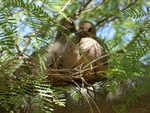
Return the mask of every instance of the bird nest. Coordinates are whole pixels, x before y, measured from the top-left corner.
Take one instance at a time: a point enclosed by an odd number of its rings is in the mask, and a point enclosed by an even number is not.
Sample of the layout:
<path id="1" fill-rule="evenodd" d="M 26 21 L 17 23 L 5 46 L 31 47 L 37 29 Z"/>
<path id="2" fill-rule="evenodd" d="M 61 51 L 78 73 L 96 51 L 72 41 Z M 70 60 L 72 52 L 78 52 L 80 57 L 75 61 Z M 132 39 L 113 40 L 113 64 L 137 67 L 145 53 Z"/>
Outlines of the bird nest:
<path id="1" fill-rule="evenodd" d="M 98 60 L 106 56 L 104 55 L 97 59 L 85 65 L 86 64 L 80 64 L 79 66 L 75 67 L 67 67 L 66 69 L 62 68 L 53 68 L 47 67 L 45 71 L 41 71 L 41 69 L 39 67 L 39 62 L 37 61 L 32 62 L 28 61 L 21 66 L 21 67 L 17 69 L 16 73 L 24 73 L 31 74 L 35 76 L 42 75 L 46 76 L 46 81 L 52 85 L 57 86 L 77 85 L 88 85 L 94 83 L 103 79 L 106 78 L 105 73 L 106 75 L 106 70 L 108 66 L 108 64 L 107 60 L 102 61 L 102 63 L 98 63 L 100 64 L 94 66 L 93 64 Z"/>
<path id="2" fill-rule="evenodd" d="M 48 77 L 46 78 L 50 83 L 51 84 L 57 86 L 63 85 L 64 86 L 72 84 L 73 85 L 80 85 L 82 84 L 87 85 L 103 79 L 106 78 L 105 74 L 107 66 L 102 64 L 98 66 L 94 66 L 93 68 L 92 64 L 90 67 L 83 68 L 79 67 L 81 66 L 70 69 L 47 69 L 45 73 L 45 75 Z"/>

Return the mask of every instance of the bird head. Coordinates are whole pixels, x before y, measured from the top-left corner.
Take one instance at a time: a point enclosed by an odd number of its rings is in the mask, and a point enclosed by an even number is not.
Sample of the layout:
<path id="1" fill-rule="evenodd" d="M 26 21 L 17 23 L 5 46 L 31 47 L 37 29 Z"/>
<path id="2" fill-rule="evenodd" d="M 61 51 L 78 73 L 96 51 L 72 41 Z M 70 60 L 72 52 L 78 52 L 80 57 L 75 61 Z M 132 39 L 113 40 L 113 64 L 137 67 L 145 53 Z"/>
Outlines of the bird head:
<path id="1" fill-rule="evenodd" d="M 61 20 L 60 23 L 61 26 L 65 28 L 63 29 L 65 29 L 71 32 L 71 33 L 75 33 L 76 32 L 76 28 L 75 21 L 73 19 L 69 18 L 68 20 L 64 18 L 64 19 Z"/>
<path id="2" fill-rule="evenodd" d="M 79 30 L 77 30 L 76 35 L 80 36 L 81 37 L 87 37 L 96 38 L 96 30 L 94 25 L 92 25 L 94 24 L 88 21 L 81 21 L 79 24 Z"/>
<path id="3" fill-rule="evenodd" d="M 54 42 L 56 42 L 56 40 L 60 38 L 60 35 L 61 37 L 64 32 L 66 35 L 71 33 L 75 33 L 76 32 L 76 28 L 75 21 L 73 19 L 69 18 L 68 20 L 64 18 L 64 20 L 63 18 L 60 22 L 60 27 L 62 28 L 58 28 L 58 31 Z"/>

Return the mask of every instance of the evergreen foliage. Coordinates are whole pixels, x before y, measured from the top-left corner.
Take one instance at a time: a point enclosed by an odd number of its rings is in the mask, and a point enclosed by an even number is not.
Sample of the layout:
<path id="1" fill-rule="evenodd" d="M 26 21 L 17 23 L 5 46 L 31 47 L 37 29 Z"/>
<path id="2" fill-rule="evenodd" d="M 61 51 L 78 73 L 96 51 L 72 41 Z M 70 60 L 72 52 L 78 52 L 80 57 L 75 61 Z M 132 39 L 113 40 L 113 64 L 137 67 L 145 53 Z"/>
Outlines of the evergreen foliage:
<path id="1" fill-rule="evenodd" d="M 120 106 L 125 113 L 127 105 L 136 102 L 137 97 L 139 97 L 146 92 L 150 91 L 150 70 L 149 60 L 150 48 L 150 2 L 141 0 L 102 0 L 101 2 L 97 0 L 88 0 L 84 2 L 81 0 L 73 0 L 75 1 L 67 0 L 60 0 L 56 1 L 50 0 L 0 0 L 0 105 L 6 109 L 10 112 L 14 112 L 22 106 L 22 107 L 26 106 L 26 102 L 32 99 L 32 103 L 29 105 L 38 110 L 34 113 L 43 112 L 49 113 L 53 111 L 53 105 L 56 104 L 61 106 L 65 106 L 64 91 L 70 90 L 70 92 L 75 99 L 79 98 L 78 92 L 72 87 L 54 87 L 48 84 L 47 81 L 43 81 L 45 77 L 42 75 L 42 71 L 38 76 L 33 75 L 29 75 L 25 73 L 22 75 L 17 75 L 17 80 L 14 76 L 13 73 L 20 65 L 24 60 L 28 56 L 34 51 L 39 50 L 42 46 L 52 42 L 56 34 L 56 30 L 62 28 L 58 23 L 60 19 L 68 16 L 72 16 L 78 20 L 83 20 L 81 19 L 92 21 L 95 25 L 97 29 L 97 36 L 102 37 L 107 46 L 108 50 L 109 60 L 109 68 L 106 73 L 107 78 L 111 79 L 115 78 L 116 82 L 109 81 L 109 91 L 114 92 L 116 88 L 120 86 L 120 81 L 126 81 L 140 77 L 146 77 L 140 85 L 139 83 L 137 88 L 131 89 L 132 96 L 127 96 L 123 99 L 127 101 L 126 105 L 117 105 L 112 108 L 118 113 L 120 112 L 116 109 Z M 42 65 L 42 59 L 41 62 Z"/>

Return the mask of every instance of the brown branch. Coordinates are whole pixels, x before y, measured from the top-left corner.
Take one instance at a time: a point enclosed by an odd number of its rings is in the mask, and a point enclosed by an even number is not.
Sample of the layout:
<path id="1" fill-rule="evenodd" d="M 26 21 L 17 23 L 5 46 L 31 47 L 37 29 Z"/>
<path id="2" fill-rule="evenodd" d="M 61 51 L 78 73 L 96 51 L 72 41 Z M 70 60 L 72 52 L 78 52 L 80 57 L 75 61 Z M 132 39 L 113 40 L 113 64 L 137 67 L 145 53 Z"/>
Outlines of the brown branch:
<path id="1" fill-rule="evenodd" d="M 97 8 L 97 6 L 101 5 L 106 1 L 104 0 L 102 2 L 96 5 L 96 7 L 85 10 L 81 12 L 81 14 L 93 11 Z"/>
<path id="2" fill-rule="evenodd" d="M 79 7 L 78 11 L 77 9 L 73 15 L 74 18 L 77 18 L 85 8 L 89 5 L 92 0 L 88 0 L 85 4 L 85 0 L 81 3 L 80 9 Z"/>
<path id="3" fill-rule="evenodd" d="M 19 47 L 20 46 L 16 45 L 16 48 L 18 52 L 19 56 L 23 53 Z"/>
<path id="4" fill-rule="evenodd" d="M 22 55 L 22 53 L 23 55 L 29 45 L 31 41 L 31 39 L 30 37 L 24 49 L 22 51 L 20 48 L 16 43 L 16 46 L 15 46 L 18 52 L 18 53 L 17 57 Z"/>
<path id="5" fill-rule="evenodd" d="M 108 21 L 107 22 L 113 21 L 117 19 L 118 17 L 114 17 L 113 15 L 110 15 L 108 17 L 106 17 L 98 22 L 97 23 L 95 26 L 98 26 L 100 23 L 103 23 L 103 24 L 100 25 L 101 26 L 104 25 L 104 22 Z M 137 0 L 134 0 L 133 2 L 130 3 L 130 4 L 128 4 L 119 11 L 120 12 L 124 11 L 126 9 L 130 7 L 133 5 L 137 2 Z M 112 18 L 113 16 L 114 18 Z M 110 19 L 111 17 L 112 19 Z M 109 19 L 110 19 L 110 20 Z"/>
<path id="6" fill-rule="evenodd" d="M 24 53 L 27 49 L 27 48 L 29 45 L 31 41 L 31 38 L 29 38 L 28 42 L 24 49 L 23 50 Z"/>
<path id="7" fill-rule="evenodd" d="M 92 0 L 88 0 L 84 5 L 84 1 L 82 4 L 80 8 L 79 9 L 78 14 L 80 14 L 88 5 Z"/>
<path id="8" fill-rule="evenodd" d="M 2 57 L 6 52 L 5 50 L 0 50 L 0 55 L 1 59 Z"/>
<path id="9" fill-rule="evenodd" d="M 113 16 L 109 16 L 107 17 L 106 17 L 103 19 L 97 22 L 95 26 L 97 26 L 101 23 L 105 22 L 111 17 Z"/>
<path id="10" fill-rule="evenodd" d="M 30 36 L 25 36 L 22 38 L 26 38 L 30 39 L 32 37 L 36 37 L 38 35 L 28 35 Z"/>

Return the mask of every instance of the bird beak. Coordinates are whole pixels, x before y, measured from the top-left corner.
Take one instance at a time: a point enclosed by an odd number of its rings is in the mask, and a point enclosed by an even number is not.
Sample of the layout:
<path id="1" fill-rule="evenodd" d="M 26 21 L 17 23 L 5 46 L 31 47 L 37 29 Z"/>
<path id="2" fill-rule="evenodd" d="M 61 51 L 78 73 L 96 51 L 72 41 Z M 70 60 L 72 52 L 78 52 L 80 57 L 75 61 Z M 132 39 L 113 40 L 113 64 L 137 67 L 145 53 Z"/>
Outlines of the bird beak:
<path id="1" fill-rule="evenodd" d="M 70 29 L 71 33 L 76 33 L 77 30 L 75 28 L 71 28 L 73 29 Z"/>
<path id="2" fill-rule="evenodd" d="M 82 35 L 83 31 L 84 30 L 80 29 L 76 31 L 75 34 L 78 35 Z"/>

